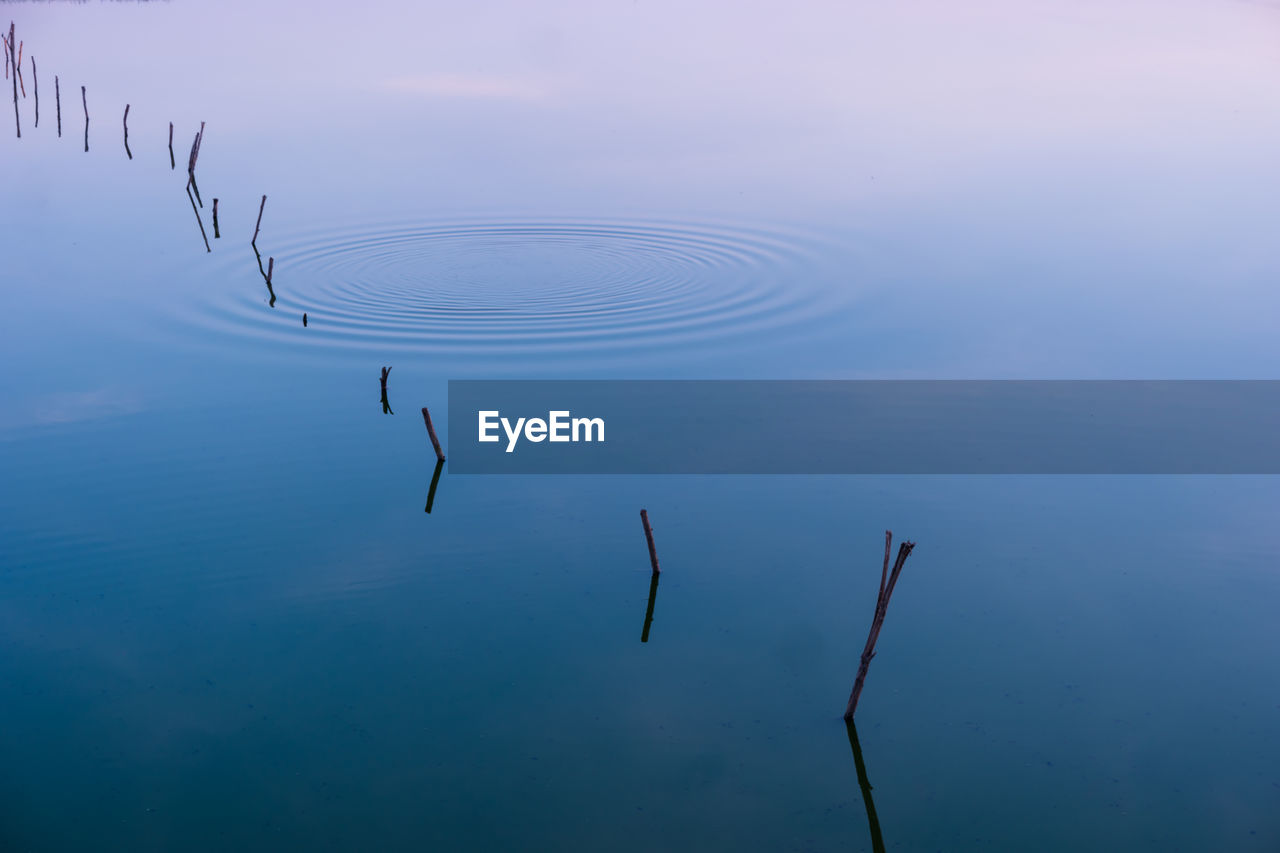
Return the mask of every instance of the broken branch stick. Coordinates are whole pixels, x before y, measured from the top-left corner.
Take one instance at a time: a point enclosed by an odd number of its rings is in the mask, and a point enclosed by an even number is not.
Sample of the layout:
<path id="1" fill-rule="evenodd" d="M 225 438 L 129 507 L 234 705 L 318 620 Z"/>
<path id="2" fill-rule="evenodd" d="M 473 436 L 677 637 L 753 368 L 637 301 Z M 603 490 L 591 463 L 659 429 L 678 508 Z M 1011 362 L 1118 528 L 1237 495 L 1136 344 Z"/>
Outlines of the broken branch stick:
<path id="1" fill-rule="evenodd" d="M 439 461 L 443 462 L 445 457 L 433 426 L 431 418 L 427 407 L 422 407 L 422 413 L 429 436 L 436 454 Z"/>
<path id="2" fill-rule="evenodd" d="M 647 514 L 647 510 L 641 509 L 640 514 L 646 538 L 653 575 L 660 574 L 660 569 L 651 526 Z"/>
<path id="3" fill-rule="evenodd" d="M 127 118 L 129 113 L 130 105 L 126 104 L 123 118 L 124 144 L 128 157 L 131 161 L 132 157 L 131 150 L 129 149 L 128 138 Z"/>
<path id="4" fill-rule="evenodd" d="M 860 664 L 844 715 L 846 721 L 852 720 L 863 688 L 870 662 L 875 654 L 875 646 L 883 624 L 890 598 L 906 560 L 914 548 L 914 542 L 903 542 L 900 546 L 896 560 L 891 571 L 889 567 L 892 539 L 891 531 L 885 530 L 885 551 L 879 591 L 871 628 L 860 660 Z"/>
<path id="5" fill-rule="evenodd" d="M 251 244 L 256 247 L 256 239 L 258 235 L 267 196 L 264 194 L 261 201 L 259 213 L 257 218 L 257 222 Z"/>

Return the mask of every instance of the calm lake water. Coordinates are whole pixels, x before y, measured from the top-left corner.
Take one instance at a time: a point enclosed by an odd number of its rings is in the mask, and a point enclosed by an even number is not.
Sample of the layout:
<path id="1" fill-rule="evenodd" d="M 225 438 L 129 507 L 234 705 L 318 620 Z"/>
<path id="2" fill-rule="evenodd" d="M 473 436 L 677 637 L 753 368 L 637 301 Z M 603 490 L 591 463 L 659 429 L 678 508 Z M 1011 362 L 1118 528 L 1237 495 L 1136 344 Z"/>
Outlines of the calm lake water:
<path id="1" fill-rule="evenodd" d="M 522 477 L 443 475 L 425 514 L 434 461 L 417 409 L 443 406 L 449 378 L 1276 378 L 1280 207 L 1280 9 L 1263 2 L 1091 3 L 683 4 L 642 2 L 421 8 L 416 4 L 23 4 L 7 8 L 39 70 L 40 122 L 26 59 L 19 140 L 0 109 L 0 727 L 0 850 L 874 850 L 842 713 L 874 604 L 884 529 L 918 543 L 896 592 L 858 712 L 858 734 L 885 848 L 899 850 L 1275 850 L 1280 848 L 1280 482 L 1264 477 Z M 650 512 L 663 568 L 648 642 L 640 643 L 651 583 L 639 507 Z M 184 189 L 186 156 L 203 120 L 195 211 Z M 274 264 L 270 290 L 249 243 L 265 192 L 259 249 Z M 392 365 L 386 414 L 377 377 Z"/>

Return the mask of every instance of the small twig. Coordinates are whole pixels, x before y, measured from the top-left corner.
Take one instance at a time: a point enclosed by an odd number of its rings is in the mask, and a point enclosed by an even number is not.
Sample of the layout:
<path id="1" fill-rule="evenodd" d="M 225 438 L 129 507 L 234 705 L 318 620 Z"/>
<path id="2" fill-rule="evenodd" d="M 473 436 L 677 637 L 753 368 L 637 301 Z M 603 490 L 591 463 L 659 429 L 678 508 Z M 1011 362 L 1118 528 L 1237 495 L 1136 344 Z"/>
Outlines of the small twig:
<path id="1" fill-rule="evenodd" d="M 213 219 L 213 226 L 215 234 L 215 239 L 220 239 L 218 216 L 218 198 L 213 198 L 213 205 L 212 213 Z"/>
<path id="2" fill-rule="evenodd" d="M 302 321 L 304 328 L 308 326 L 308 318 L 307 311 L 303 313 Z"/>
<path id="3" fill-rule="evenodd" d="M 12 84 L 13 90 L 13 99 L 17 137 L 21 139 L 21 134 L 20 117 L 18 105 L 18 78 L 17 69 L 15 65 Z M 14 49 L 13 45 L 14 37 L 14 25 L 11 21 L 9 36 L 6 42 L 6 54 L 11 64 L 14 62 Z"/>
<path id="4" fill-rule="evenodd" d="M 85 121 L 85 152 L 87 153 L 89 149 L 88 141 L 89 119 L 89 114 L 87 108 L 87 102 L 85 86 L 81 85 L 82 97 L 82 105 L 84 109 Z"/>
<path id="5" fill-rule="evenodd" d="M 128 142 L 128 134 L 127 119 L 130 107 L 130 105 L 126 103 L 123 119 L 124 139 L 124 143 L 128 157 L 131 161 L 132 157 Z"/>
<path id="6" fill-rule="evenodd" d="M 264 194 L 261 201 L 259 213 L 257 218 L 257 222 L 251 244 L 256 246 L 256 239 L 258 235 L 267 196 Z"/>
<path id="7" fill-rule="evenodd" d="M 428 433 L 436 454 L 439 461 L 443 462 L 445 457 L 433 426 L 431 418 L 427 407 L 422 407 L 422 413 Z"/>
<path id="8" fill-rule="evenodd" d="M 387 381 L 389 373 L 392 368 L 388 366 L 381 367 L 381 377 L 380 379 L 382 392 L 385 394 L 387 390 Z"/>
<path id="9" fill-rule="evenodd" d="M 168 146 L 171 159 L 171 170 L 176 169 L 176 163 L 173 150 L 173 140 L 174 126 L 171 121 L 169 124 L 169 131 Z"/>
<path id="10" fill-rule="evenodd" d="M 648 517 L 646 509 L 641 509 L 640 514 L 646 538 L 653 575 L 660 574 L 660 569 L 651 526 Z"/>
<path id="11" fill-rule="evenodd" d="M 57 134 L 60 139 L 61 137 L 60 95 L 59 77 L 55 75 L 55 100 L 57 120 Z"/>
<path id="12" fill-rule="evenodd" d="M 865 680 L 870 663 L 875 654 L 875 646 L 885 618 L 890 598 L 906 560 L 914 548 L 914 543 L 904 542 L 900 546 L 896 560 L 891 571 L 887 568 L 891 549 L 892 535 L 891 531 L 885 531 L 886 547 L 879 592 L 870 632 L 860 659 L 860 664 L 844 715 L 845 720 L 852 720 Z"/>
<path id="13" fill-rule="evenodd" d="M 39 105 L 38 84 L 37 67 L 33 56 L 31 60 L 33 79 L 34 100 L 35 114 L 34 126 L 38 128 L 39 118 Z"/>
<path id="14" fill-rule="evenodd" d="M 273 273 L 274 257 L 269 257 L 266 277 L 268 286 L 270 286 L 272 282 Z"/>
<path id="15" fill-rule="evenodd" d="M 433 474 L 424 511 L 428 514 L 431 513 L 434 502 L 437 489 L 444 463 L 444 459 L 438 459 Z"/>

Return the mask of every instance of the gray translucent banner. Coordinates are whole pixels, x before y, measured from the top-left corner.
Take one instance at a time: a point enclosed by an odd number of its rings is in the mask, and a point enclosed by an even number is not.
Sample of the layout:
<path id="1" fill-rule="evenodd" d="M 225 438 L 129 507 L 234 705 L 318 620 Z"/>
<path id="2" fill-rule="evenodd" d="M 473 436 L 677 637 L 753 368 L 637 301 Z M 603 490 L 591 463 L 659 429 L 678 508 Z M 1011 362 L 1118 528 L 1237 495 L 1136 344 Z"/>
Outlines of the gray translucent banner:
<path id="1" fill-rule="evenodd" d="M 1280 381 L 639 381 L 635 380 L 527 381 L 449 381 L 448 444 L 450 470 L 455 473 L 617 474 L 1280 474 Z"/>

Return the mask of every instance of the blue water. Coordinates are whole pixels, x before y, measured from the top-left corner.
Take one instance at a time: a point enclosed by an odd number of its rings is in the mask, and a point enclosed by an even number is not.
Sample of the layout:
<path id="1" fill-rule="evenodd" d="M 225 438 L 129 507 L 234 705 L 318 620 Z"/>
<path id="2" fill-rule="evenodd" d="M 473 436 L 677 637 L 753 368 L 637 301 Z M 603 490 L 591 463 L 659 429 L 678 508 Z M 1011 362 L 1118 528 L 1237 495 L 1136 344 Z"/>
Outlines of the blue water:
<path id="1" fill-rule="evenodd" d="M 0 125 L 0 679 L 0 850 L 873 850 L 873 839 L 841 715 L 873 609 L 884 529 L 918 543 L 898 585 L 858 712 L 858 734 L 888 850 L 1275 850 L 1280 844 L 1277 482 L 1265 477 L 463 477 L 444 472 L 424 513 L 435 460 L 417 412 L 426 404 L 442 426 L 449 378 L 1275 378 L 1277 142 L 1275 10 L 1259 3 L 955 9 L 922 1 L 898 9 L 637 4 L 425 10 L 397 3 L 252 9 L 249 4 L 32 4 L 11 10 L 27 52 L 40 62 L 41 119 L 21 96 L 22 140 Z M 663 568 L 648 642 L 640 643 L 651 583 L 639 508 L 649 509 Z M 201 120 L 207 122 L 198 168 L 206 246 L 183 186 L 186 155 Z M 263 193 L 262 262 L 275 259 L 270 291 L 249 244 Z M 61 76 L 63 137 L 53 121 L 53 75 Z M 379 401 L 378 371 L 389 364 L 388 415 Z M 92 115 L 84 153 L 80 84 Z"/>

